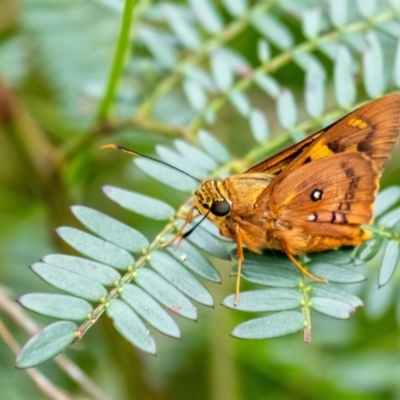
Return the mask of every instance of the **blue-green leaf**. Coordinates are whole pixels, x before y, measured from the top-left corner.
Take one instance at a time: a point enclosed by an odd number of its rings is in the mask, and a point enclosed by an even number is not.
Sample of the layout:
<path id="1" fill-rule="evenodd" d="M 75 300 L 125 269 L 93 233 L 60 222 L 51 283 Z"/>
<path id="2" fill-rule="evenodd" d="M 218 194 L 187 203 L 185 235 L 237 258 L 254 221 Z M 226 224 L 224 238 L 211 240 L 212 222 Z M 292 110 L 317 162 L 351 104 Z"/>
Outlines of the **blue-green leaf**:
<path id="1" fill-rule="evenodd" d="M 358 265 L 370 260 L 378 253 L 382 245 L 383 240 L 382 236 L 376 235 L 371 238 L 365 241 L 358 246 L 356 250 L 354 258 L 357 266 Z"/>
<path id="2" fill-rule="evenodd" d="M 100 284 L 75 272 L 51 265 L 40 262 L 31 265 L 31 269 L 46 282 L 55 287 L 66 292 L 81 298 L 91 301 L 98 301 L 103 297 L 107 295 L 107 290 Z"/>
<path id="3" fill-rule="evenodd" d="M 374 31 L 370 30 L 365 37 L 365 48 L 363 54 L 363 76 L 365 89 L 370 98 L 375 98 L 381 96 L 385 89 L 385 81 L 383 67 L 383 58 L 381 46 L 377 36 Z"/>
<path id="4" fill-rule="evenodd" d="M 359 11 L 361 15 L 365 18 L 369 18 L 373 16 L 376 12 L 377 4 L 376 5 L 376 0 L 356 0 L 356 3 Z"/>
<path id="5" fill-rule="evenodd" d="M 302 14 L 302 30 L 305 37 L 309 39 L 313 38 L 318 35 L 321 27 L 321 10 L 318 8 L 314 8 L 306 10 Z"/>
<path id="6" fill-rule="evenodd" d="M 109 198 L 124 208 L 155 220 L 167 220 L 174 215 L 175 211 L 170 205 L 157 199 L 123 189 L 111 186 L 104 186 L 103 191 Z"/>
<path id="7" fill-rule="evenodd" d="M 155 272 L 147 268 L 142 268 L 137 271 L 137 275 L 134 282 L 162 304 L 167 307 L 170 311 L 180 315 L 188 319 L 195 320 L 197 319 L 197 311 L 193 304 L 188 300 L 186 296 Z"/>
<path id="8" fill-rule="evenodd" d="M 129 251 L 136 252 L 140 252 L 143 248 L 147 248 L 149 244 L 147 239 L 142 234 L 136 230 L 102 213 L 87 207 L 81 206 L 74 206 L 70 208 L 79 221 L 94 233 L 106 240 Z"/>
<path id="9" fill-rule="evenodd" d="M 189 192 L 193 190 L 198 187 L 198 182 L 191 177 L 187 176 L 182 173 L 162 164 L 143 158 L 139 158 L 134 160 L 136 165 L 145 173 L 154 179 L 160 182 L 177 190 L 184 192 Z"/>
<path id="10" fill-rule="evenodd" d="M 350 52 L 346 46 L 338 45 L 336 53 L 334 68 L 334 81 L 335 95 L 337 103 L 340 107 L 345 109 L 351 106 L 354 102 L 356 97 L 356 93 L 355 82 L 353 72 L 353 62 L 351 57 Z"/>
<path id="11" fill-rule="evenodd" d="M 267 74 L 263 74 L 259 72 L 254 75 L 254 79 L 255 83 L 271 97 L 275 99 L 279 97 L 281 90 L 279 83 L 273 78 Z"/>
<path id="12" fill-rule="evenodd" d="M 286 26 L 273 16 L 269 14 L 263 14 L 257 13 L 252 16 L 251 22 L 255 29 L 256 29 L 279 48 L 282 49 L 288 49 L 293 46 L 294 42 L 292 35 Z"/>
<path id="13" fill-rule="evenodd" d="M 257 44 L 257 48 L 258 52 L 257 52 L 260 62 L 263 63 L 269 60 L 270 58 L 270 48 L 268 42 L 262 39 L 260 39 Z"/>
<path id="14" fill-rule="evenodd" d="M 296 124 L 297 120 L 297 109 L 294 97 L 292 91 L 287 88 L 282 88 L 279 96 L 277 100 L 277 115 L 279 122 L 283 128 L 287 129 L 292 128 Z"/>
<path id="15" fill-rule="evenodd" d="M 215 8 L 212 2 L 208 0 L 190 0 L 190 3 L 200 23 L 208 33 L 212 34 L 216 34 L 221 31 L 223 27 L 223 23 L 221 17 Z"/>
<path id="16" fill-rule="evenodd" d="M 302 296 L 298 290 L 289 289 L 285 289 L 269 289 L 249 291 L 240 293 L 239 300 L 237 305 L 234 304 L 235 295 L 233 294 L 225 298 L 222 304 L 227 307 L 242 311 L 257 312 L 278 311 L 287 310 L 299 307 Z"/>
<path id="17" fill-rule="evenodd" d="M 400 85 L 400 37 L 399 37 L 396 48 L 395 53 L 395 57 L 393 65 L 393 77 L 394 83 L 399 89 Z"/>
<path id="18" fill-rule="evenodd" d="M 220 54 L 221 53 L 217 51 L 211 54 L 211 69 L 212 75 L 217 87 L 222 91 L 224 91 L 230 87 L 233 83 L 234 77 L 233 71 L 227 63 L 226 59 Z"/>
<path id="19" fill-rule="evenodd" d="M 16 367 L 21 369 L 30 368 L 42 363 L 52 358 L 61 352 L 75 340 L 75 336 L 74 334 L 77 329 L 77 325 L 68 321 L 60 321 L 54 323 L 39 331 L 27 342 L 18 355 L 16 362 Z"/>
<path id="20" fill-rule="evenodd" d="M 206 152 L 215 160 L 219 163 L 223 163 L 227 161 L 230 157 L 229 153 L 226 148 L 222 145 L 220 141 L 218 140 L 205 130 L 200 130 L 198 136 L 200 143 Z"/>
<path id="21" fill-rule="evenodd" d="M 262 142 L 266 140 L 268 136 L 268 122 L 265 116 L 261 111 L 257 109 L 253 109 L 250 114 L 250 125 L 251 131 L 255 140 L 258 142 Z"/>
<path id="22" fill-rule="evenodd" d="M 228 95 L 229 99 L 238 112 L 244 117 L 247 117 L 250 111 L 251 107 L 251 106 L 250 102 L 248 98 L 243 92 L 235 90 L 231 90 Z"/>
<path id="23" fill-rule="evenodd" d="M 71 227 L 61 227 L 56 230 L 59 236 L 67 243 L 81 253 L 93 259 L 104 263 L 118 269 L 125 270 L 134 263 L 134 260 L 130 253 L 123 249 L 115 245 L 105 241 L 87 233 Z"/>
<path id="24" fill-rule="evenodd" d="M 32 293 L 21 296 L 17 302 L 27 309 L 36 313 L 54 318 L 68 320 L 81 321 L 87 318 L 88 314 L 92 312 L 93 308 L 87 301 L 71 296 L 59 294 L 39 293 Z"/>
<path id="25" fill-rule="evenodd" d="M 345 24 L 347 20 L 347 12 L 348 0 L 329 0 L 329 13 L 330 19 L 332 23 L 335 27 L 339 27 Z"/>
<path id="26" fill-rule="evenodd" d="M 211 264 L 209 260 L 204 257 L 196 248 L 186 241 L 182 241 L 179 247 L 176 249 L 172 246 L 168 246 L 166 249 L 172 256 L 181 261 L 184 266 L 192 271 L 209 280 L 216 282 L 221 282 L 221 278 L 216 268 Z M 171 235 L 166 238 L 168 240 L 173 236 Z"/>
<path id="27" fill-rule="evenodd" d="M 321 285 L 321 284 L 314 283 L 312 286 L 311 295 L 316 297 L 325 298 L 335 299 L 349 304 L 354 308 L 358 307 L 363 306 L 363 302 L 356 296 L 348 293 L 330 284 L 325 284 Z"/>
<path id="28" fill-rule="evenodd" d="M 393 304 L 395 294 L 397 294 L 397 285 L 394 284 L 393 281 L 389 281 L 385 286 L 381 287 L 377 285 L 375 280 L 369 280 L 367 288 L 367 292 L 364 296 L 365 300 L 365 305 L 364 312 L 369 318 L 374 319 L 378 319 L 382 317 L 388 310 Z"/>
<path id="29" fill-rule="evenodd" d="M 307 67 L 306 74 L 305 103 L 307 112 L 310 116 L 315 118 L 319 116 L 323 113 L 325 106 L 325 81 L 323 76 L 313 67 L 312 63 L 308 69 Z"/>
<path id="30" fill-rule="evenodd" d="M 153 252 L 149 262 L 153 269 L 157 271 L 161 276 L 172 284 L 187 296 L 206 306 L 213 306 L 214 302 L 212 297 L 208 290 L 190 273 L 183 267 L 183 265 L 174 258 L 167 254 L 162 252 Z"/>
<path id="31" fill-rule="evenodd" d="M 334 265 L 326 263 L 315 262 L 311 262 L 309 265 L 309 270 L 314 276 L 326 279 L 328 282 L 339 283 L 355 283 L 360 282 L 365 280 L 364 276 L 347 268 L 341 267 Z"/>
<path id="32" fill-rule="evenodd" d="M 123 286 L 123 291 L 121 294 L 121 298 L 138 314 L 160 332 L 172 337 L 180 338 L 180 332 L 179 328 L 175 322 L 157 302 L 149 295 L 136 285 L 127 284 Z"/>
<path id="33" fill-rule="evenodd" d="M 223 3 L 225 7 L 231 15 L 237 17 L 243 14 L 247 10 L 248 6 L 247 0 L 234 0 L 236 1 L 228 0 L 222 0 L 222 4 Z"/>
<path id="34" fill-rule="evenodd" d="M 257 264 L 245 262 L 243 263 L 241 277 L 245 280 L 267 286 L 287 288 L 294 288 L 298 287 L 301 277 L 294 267 L 289 269 L 283 266 L 282 267 L 270 266 L 267 259 L 264 264 Z M 232 268 L 231 275 L 237 275 L 237 266 Z"/>
<path id="35" fill-rule="evenodd" d="M 185 158 L 189 160 L 203 171 L 207 171 L 208 172 L 213 170 L 217 168 L 217 164 L 212 157 L 211 157 L 198 148 L 194 147 L 186 142 L 178 139 L 174 141 L 174 144 L 177 149 Z"/>
<path id="36" fill-rule="evenodd" d="M 142 350 L 151 354 L 156 354 L 156 346 L 154 340 L 150 335 L 146 327 L 131 307 L 130 307 L 124 302 L 118 299 L 112 299 L 106 309 L 107 314 L 112 320 L 115 328 L 121 335 L 135 346 Z"/>
<path id="37" fill-rule="evenodd" d="M 375 205 L 375 216 L 377 217 L 381 215 L 391 208 L 394 204 L 400 200 L 400 186 L 391 186 L 384 189 L 378 193 Z"/>
<path id="38" fill-rule="evenodd" d="M 183 86 L 184 92 L 192 108 L 197 111 L 201 111 L 205 107 L 207 103 L 207 97 L 206 93 L 202 87 L 197 83 L 193 81 L 189 80 L 184 80 Z"/>
<path id="39" fill-rule="evenodd" d="M 380 287 L 381 287 L 387 284 L 393 275 L 396 268 L 400 263 L 400 245 L 395 241 L 389 240 L 384 251 L 381 268 L 380 267 L 378 282 Z"/>
<path id="40" fill-rule="evenodd" d="M 351 247 L 346 249 L 341 249 L 331 250 L 323 252 L 307 254 L 307 257 L 313 262 L 318 262 L 332 264 L 338 265 L 337 264 L 343 265 L 352 263 L 353 260 L 351 256 L 352 251 Z"/>
<path id="41" fill-rule="evenodd" d="M 312 305 L 311 307 L 315 310 L 323 314 L 327 315 L 331 317 L 342 319 L 347 319 L 355 312 L 355 308 L 349 304 L 345 302 L 336 299 L 321 297 L 311 297 L 310 301 L 311 301 Z"/>
<path id="42" fill-rule="evenodd" d="M 188 20 L 187 15 L 180 9 L 177 6 L 170 3 L 162 3 L 162 10 L 171 28 L 174 32 L 181 43 L 186 47 L 190 49 L 197 49 L 201 42 L 198 32 L 194 29 L 194 24 Z"/>
<path id="43" fill-rule="evenodd" d="M 116 281 L 120 280 L 121 276 L 115 269 L 100 263 L 90 260 L 74 256 L 58 254 L 50 254 L 52 255 L 47 255 L 42 258 L 43 262 L 80 274 L 103 285 L 112 285 Z"/>
<path id="44" fill-rule="evenodd" d="M 244 339 L 265 339 L 283 336 L 297 332 L 304 328 L 304 318 L 301 313 L 292 311 L 286 311 L 251 320 L 243 323 L 239 325 L 232 331 L 231 336 Z"/>
<path id="45" fill-rule="evenodd" d="M 388 228 L 394 227 L 399 220 L 400 222 L 400 207 L 398 207 L 388 212 L 379 218 L 378 223 L 378 224 Z"/>

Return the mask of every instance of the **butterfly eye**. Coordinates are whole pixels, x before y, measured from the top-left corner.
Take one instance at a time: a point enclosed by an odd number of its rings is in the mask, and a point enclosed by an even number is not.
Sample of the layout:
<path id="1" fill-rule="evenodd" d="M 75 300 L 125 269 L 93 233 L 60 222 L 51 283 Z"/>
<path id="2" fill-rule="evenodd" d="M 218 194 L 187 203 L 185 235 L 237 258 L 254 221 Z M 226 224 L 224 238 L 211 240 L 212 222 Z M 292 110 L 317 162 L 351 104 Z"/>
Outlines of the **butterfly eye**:
<path id="1" fill-rule="evenodd" d="M 223 201 L 218 201 L 213 203 L 210 210 L 214 215 L 222 217 L 223 216 L 225 216 L 229 214 L 231 210 L 231 204 L 226 200 L 221 200 Z"/>

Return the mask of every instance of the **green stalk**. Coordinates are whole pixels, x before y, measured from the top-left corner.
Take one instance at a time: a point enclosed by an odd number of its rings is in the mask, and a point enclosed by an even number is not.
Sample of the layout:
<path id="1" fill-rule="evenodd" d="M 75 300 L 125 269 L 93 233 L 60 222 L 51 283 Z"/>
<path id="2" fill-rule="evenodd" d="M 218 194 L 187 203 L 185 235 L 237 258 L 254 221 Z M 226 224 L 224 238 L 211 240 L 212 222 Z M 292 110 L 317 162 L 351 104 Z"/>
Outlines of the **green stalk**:
<path id="1" fill-rule="evenodd" d="M 133 14 L 135 4 L 135 0 L 125 0 L 125 3 L 122 17 L 119 35 L 117 44 L 105 92 L 98 109 L 96 120 L 98 121 L 102 121 L 106 120 L 110 111 L 112 104 L 113 104 L 119 81 L 121 75 L 123 70 L 125 58 L 129 47 L 131 26 L 132 26 Z"/>

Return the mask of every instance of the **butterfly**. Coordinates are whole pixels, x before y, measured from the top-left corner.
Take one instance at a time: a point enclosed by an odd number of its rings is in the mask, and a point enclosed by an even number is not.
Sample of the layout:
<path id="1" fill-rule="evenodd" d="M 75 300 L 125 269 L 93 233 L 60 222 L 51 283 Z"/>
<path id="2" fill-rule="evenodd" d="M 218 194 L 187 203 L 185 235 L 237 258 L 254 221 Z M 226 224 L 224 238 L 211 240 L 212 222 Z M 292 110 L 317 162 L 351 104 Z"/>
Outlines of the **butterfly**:
<path id="1" fill-rule="evenodd" d="M 361 229 L 360 225 L 373 223 L 375 198 L 379 187 L 379 179 L 392 150 L 398 140 L 400 129 L 400 94 L 392 93 L 364 105 L 297 144 L 239 174 L 220 180 L 214 179 L 205 181 L 195 193 L 194 205 L 187 215 L 186 220 L 171 242 L 178 238 L 186 237 L 187 233 L 182 235 L 185 226 L 198 216 L 206 217 L 217 226 L 221 235 L 234 240 L 237 246 L 238 268 L 236 284 L 235 305 L 238 301 L 241 270 L 244 259 L 244 246 L 254 253 L 261 253 L 263 249 L 275 249 L 284 252 L 302 273 L 317 281 L 326 281 L 313 275 L 294 257 L 300 253 L 319 252 L 344 246 L 356 246 L 370 237 L 371 233 Z M 128 149 L 131 154 L 141 155 Z"/>

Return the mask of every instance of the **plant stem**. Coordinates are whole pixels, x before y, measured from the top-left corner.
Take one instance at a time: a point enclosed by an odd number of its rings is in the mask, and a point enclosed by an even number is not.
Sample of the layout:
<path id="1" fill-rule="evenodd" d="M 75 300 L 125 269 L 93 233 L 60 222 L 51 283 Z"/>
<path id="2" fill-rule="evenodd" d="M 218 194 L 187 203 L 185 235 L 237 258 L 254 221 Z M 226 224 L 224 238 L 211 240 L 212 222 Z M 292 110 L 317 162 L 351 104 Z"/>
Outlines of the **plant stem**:
<path id="1" fill-rule="evenodd" d="M 125 58 L 129 47 L 130 39 L 130 34 L 132 23 L 135 0 L 125 0 L 125 2 L 120 29 L 117 45 L 107 83 L 105 93 L 100 103 L 96 119 L 99 121 L 103 121 L 107 119 L 112 105 L 113 104 L 119 81 L 121 75 L 123 70 Z"/>

